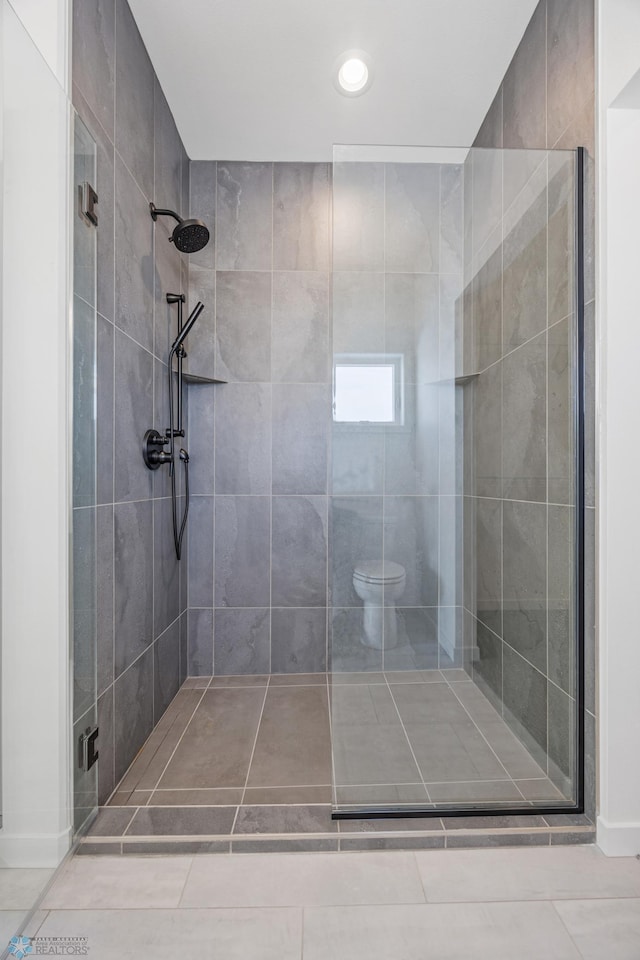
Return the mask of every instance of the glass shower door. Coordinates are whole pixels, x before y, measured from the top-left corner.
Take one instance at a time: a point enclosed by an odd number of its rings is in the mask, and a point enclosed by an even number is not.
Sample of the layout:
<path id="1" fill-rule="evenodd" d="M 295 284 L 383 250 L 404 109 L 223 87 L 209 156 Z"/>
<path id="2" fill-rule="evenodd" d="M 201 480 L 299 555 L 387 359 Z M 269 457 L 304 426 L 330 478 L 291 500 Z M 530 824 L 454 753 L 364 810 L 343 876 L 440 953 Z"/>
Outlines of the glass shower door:
<path id="1" fill-rule="evenodd" d="M 579 488 L 576 482 L 579 317 L 576 281 L 576 153 L 567 151 L 506 151 L 341 146 L 333 149 L 333 399 L 330 517 L 330 663 L 335 815 L 375 815 L 399 808 L 416 812 L 574 806 L 577 796 L 579 686 L 576 626 Z"/>
<path id="2" fill-rule="evenodd" d="M 73 253 L 73 297 L 72 320 L 73 340 L 72 481 L 72 674 L 73 724 L 72 759 L 74 774 L 74 833 L 82 832 L 97 807 L 97 670 L 96 500 L 96 221 L 100 207 L 94 194 L 96 187 L 96 144 L 83 122 L 75 115 L 72 195 Z"/>

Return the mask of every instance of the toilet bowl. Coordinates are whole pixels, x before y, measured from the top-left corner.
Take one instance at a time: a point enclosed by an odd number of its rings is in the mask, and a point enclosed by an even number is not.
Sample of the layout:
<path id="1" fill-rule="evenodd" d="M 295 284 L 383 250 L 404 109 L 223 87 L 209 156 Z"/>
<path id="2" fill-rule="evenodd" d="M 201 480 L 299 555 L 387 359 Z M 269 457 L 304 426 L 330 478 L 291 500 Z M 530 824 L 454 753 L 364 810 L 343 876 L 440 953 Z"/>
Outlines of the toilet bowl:
<path id="1" fill-rule="evenodd" d="M 397 620 L 395 603 L 403 595 L 406 582 L 406 572 L 403 566 L 392 561 L 381 562 L 364 562 L 355 565 L 353 576 L 353 585 L 356 593 L 364 603 L 362 643 L 366 645 L 378 649 L 395 647 L 398 641 Z"/>

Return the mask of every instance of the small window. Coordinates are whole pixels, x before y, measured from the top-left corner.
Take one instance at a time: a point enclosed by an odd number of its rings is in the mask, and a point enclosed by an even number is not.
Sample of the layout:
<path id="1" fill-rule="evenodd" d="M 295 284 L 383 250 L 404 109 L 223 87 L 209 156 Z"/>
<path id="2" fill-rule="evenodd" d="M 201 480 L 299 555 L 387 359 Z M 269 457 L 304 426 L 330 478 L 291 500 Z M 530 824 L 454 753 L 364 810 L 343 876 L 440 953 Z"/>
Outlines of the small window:
<path id="1" fill-rule="evenodd" d="M 402 424 L 402 397 L 403 379 L 402 357 L 398 355 L 368 354 L 364 355 L 343 355 L 336 358 L 334 366 L 334 394 L 333 415 L 334 421 L 345 423 Z"/>

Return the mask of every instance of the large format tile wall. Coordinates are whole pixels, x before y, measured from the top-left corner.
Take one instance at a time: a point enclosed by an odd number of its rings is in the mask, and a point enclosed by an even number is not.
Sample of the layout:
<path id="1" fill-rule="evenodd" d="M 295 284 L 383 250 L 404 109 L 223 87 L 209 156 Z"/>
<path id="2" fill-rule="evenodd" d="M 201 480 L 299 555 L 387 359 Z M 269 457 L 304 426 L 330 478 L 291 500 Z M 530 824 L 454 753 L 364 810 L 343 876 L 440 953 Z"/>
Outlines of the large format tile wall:
<path id="1" fill-rule="evenodd" d="M 532 748 L 548 753 L 558 779 L 570 773 L 573 756 L 573 704 L 571 586 L 571 543 L 574 518 L 570 426 L 571 331 L 576 318 L 568 316 L 567 289 L 572 279 L 558 276 L 567 269 L 569 182 L 563 162 L 549 155 L 548 178 L 530 194 L 536 198 L 492 258 L 488 258 L 465 291 L 465 372 L 482 371 L 467 395 L 467 417 L 474 417 L 465 481 L 465 603 L 469 614 L 467 644 L 478 649 L 471 670 L 486 691 L 495 695 Z M 586 572 L 585 601 L 586 689 L 586 805 L 591 817 L 595 809 L 595 622 L 594 599 L 595 556 L 594 241 L 594 0 L 541 0 L 476 138 L 476 148 L 571 149 L 581 145 L 587 149 L 585 240 Z M 475 177 L 482 195 L 501 188 L 508 194 L 515 176 L 523 173 L 523 156 L 505 156 L 503 179 L 496 167 L 497 154 L 474 150 L 466 167 L 465 188 Z M 546 165 L 527 186 L 546 175 Z M 527 175 L 537 166 L 529 156 Z"/>
<path id="2" fill-rule="evenodd" d="M 175 331 L 175 307 L 167 308 L 164 294 L 186 289 L 186 265 L 168 241 L 167 222 L 154 226 L 149 214 L 149 200 L 181 212 L 188 206 L 189 161 L 126 0 L 75 0 L 73 20 L 73 104 L 97 141 L 98 243 L 97 298 L 97 561 L 98 593 L 97 679 L 99 736 L 99 799 L 102 804 L 123 774 L 175 694 L 186 673 L 186 562 L 178 564 L 173 550 L 168 475 L 164 469 L 152 475 L 142 462 L 141 441 L 146 428 L 168 426 L 167 359 L 171 333 Z"/>
<path id="3" fill-rule="evenodd" d="M 333 212 L 343 199 L 349 209 L 342 253 L 336 255 L 333 276 L 333 323 L 330 329 L 330 168 L 328 164 L 195 162 L 191 164 L 191 213 L 215 224 L 216 242 L 189 261 L 190 308 L 200 298 L 207 308 L 189 341 L 189 372 L 228 381 L 220 385 L 191 385 L 189 392 L 192 509 L 189 548 L 189 670 L 192 675 L 318 672 L 329 666 L 343 670 L 382 669 L 382 654 L 361 644 L 363 609 L 351 583 L 355 564 L 361 560 L 394 560 L 406 567 L 407 579 L 399 615 L 404 643 L 386 657 L 387 668 L 438 666 L 438 634 L 454 652 L 456 619 L 455 467 L 453 393 L 433 386 L 443 372 L 453 375 L 455 301 L 461 285 L 462 192 L 460 166 L 349 163 Z M 401 429 L 364 428 L 359 424 L 331 424 L 332 354 L 403 354 L 405 367 L 405 419 Z"/>

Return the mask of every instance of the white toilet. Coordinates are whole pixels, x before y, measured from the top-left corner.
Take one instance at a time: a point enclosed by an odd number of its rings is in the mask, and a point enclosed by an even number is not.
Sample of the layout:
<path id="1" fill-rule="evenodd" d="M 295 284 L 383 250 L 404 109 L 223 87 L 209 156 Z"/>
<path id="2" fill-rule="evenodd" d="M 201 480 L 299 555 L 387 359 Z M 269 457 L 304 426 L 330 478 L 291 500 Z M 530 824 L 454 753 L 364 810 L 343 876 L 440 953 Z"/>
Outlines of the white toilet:
<path id="1" fill-rule="evenodd" d="M 406 572 L 404 567 L 392 561 L 380 562 L 370 562 L 364 561 L 355 566 L 353 576 L 353 584 L 355 591 L 364 602 L 362 644 L 378 649 L 388 649 L 397 645 L 397 623 L 395 603 L 403 595 L 406 582 Z"/>

